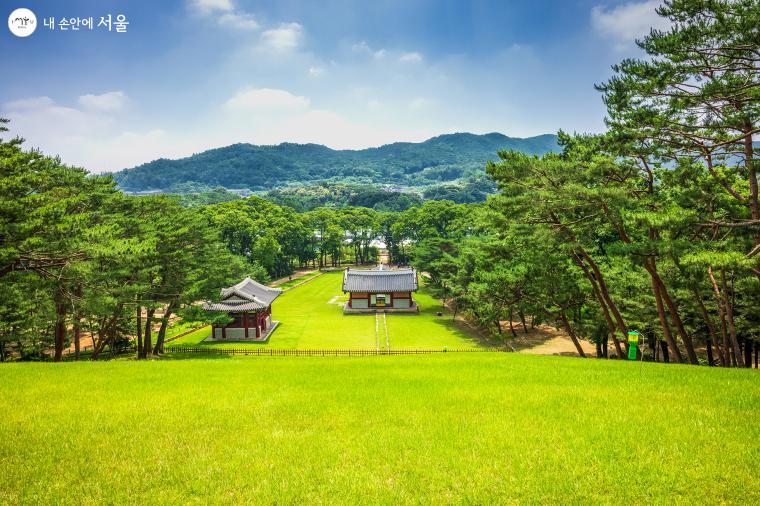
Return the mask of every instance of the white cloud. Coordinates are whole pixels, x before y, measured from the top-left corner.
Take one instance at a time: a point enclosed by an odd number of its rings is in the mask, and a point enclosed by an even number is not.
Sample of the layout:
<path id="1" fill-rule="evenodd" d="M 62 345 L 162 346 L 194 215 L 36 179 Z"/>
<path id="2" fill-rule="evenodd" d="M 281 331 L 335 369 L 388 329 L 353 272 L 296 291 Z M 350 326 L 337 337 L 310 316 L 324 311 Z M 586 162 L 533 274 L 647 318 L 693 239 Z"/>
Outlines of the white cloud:
<path id="1" fill-rule="evenodd" d="M 300 44 L 303 37 L 303 27 L 298 23 L 286 23 L 282 24 L 277 28 L 270 29 L 265 31 L 261 34 L 261 39 L 265 46 L 273 50 L 280 51 L 287 51 L 297 48 Z"/>
<path id="2" fill-rule="evenodd" d="M 217 22 L 219 25 L 228 27 L 239 30 L 253 31 L 258 29 L 259 25 L 254 16 L 251 14 L 243 12 L 229 12 L 224 14 L 223 14 L 217 18 Z"/>
<path id="3" fill-rule="evenodd" d="M 670 25 L 669 20 L 658 15 L 655 10 L 661 3 L 661 0 L 648 0 L 641 2 L 634 2 L 623 4 L 610 8 L 601 5 L 593 7 L 591 11 L 591 25 L 601 36 L 615 41 L 615 49 L 622 50 L 630 47 L 636 38 L 642 38 L 649 33 L 650 29 L 667 29 Z"/>
<path id="4" fill-rule="evenodd" d="M 208 14 L 214 12 L 227 12 L 232 11 L 234 7 L 231 0 L 189 0 L 188 4 L 191 9 L 201 14 Z"/>
<path id="5" fill-rule="evenodd" d="M 405 52 L 399 57 L 399 61 L 403 62 L 414 63 L 421 62 L 423 58 L 421 53 L 417 52 Z"/>
<path id="6" fill-rule="evenodd" d="M 89 94 L 83 95 L 78 98 L 79 105 L 85 109 L 95 111 L 113 112 L 121 110 L 126 104 L 128 99 L 125 93 L 121 91 L 113 91 L 97 95 Z"/>
<path id="7" fill-rule="evenodd" d="M 362 41 L 351 46 L 351 50 L 356 53 L 363 54 L 367 54 L 377 59 L 382 59 L 386 55 L 387 51 L 383 48 L 375 50 L 368 45 L 366 41 Z"/>
<path id="8" fill-rule="evenodd" d="M 362 41 L 352 45 L 351 49 L 355 52 L 360 53 L 367 52 L 367 53 L 372 51 L 366 41 Z"/>
<path id="9" fill-rule="evenodd" d="M 39 109 L 50 107 L 54 106 L 54 102 L 50 97 L 44 96 L 35 97 L 20 99 L 3 104 L 3 110 L 8 111 L 19 111 Z"/>
<path id="10" fill-rule="evenodd" d="M 378 111 L 382 109 L 384 104 L 380 101 L 376 99 L 372 99 L 367 102 L 367 108 L 373 111 Z"/>
<path id="11" fill-rule="evenodd" d="M 311 66 L 308 70 L 309 75 L 312 77 L 319 77 L 323 75 L 325 71 L 325 69 L 321 67 L 313 66 Z"/>
<path id="12" fill-rule="evenodd" d="M 223 106 L 229 111 L 251 110 L 268 111 L 292 111 L 304 109 L 308 107 L 310 102 L 308 98 L 301 96 L 294 95 L 287 91 L 278 89 L 262 88 L 248 88 L 240 91 L 228 100 Z"/>

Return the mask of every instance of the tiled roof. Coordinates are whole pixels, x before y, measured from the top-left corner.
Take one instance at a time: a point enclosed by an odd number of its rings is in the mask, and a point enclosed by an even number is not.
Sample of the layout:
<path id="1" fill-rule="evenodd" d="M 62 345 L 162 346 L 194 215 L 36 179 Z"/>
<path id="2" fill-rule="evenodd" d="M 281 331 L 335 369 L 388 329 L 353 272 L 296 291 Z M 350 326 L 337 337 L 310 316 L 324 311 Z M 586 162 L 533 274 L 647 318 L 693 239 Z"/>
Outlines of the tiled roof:
<path id="1" fill-rule="evenodd" d="M 209 311 L 229 312 L 254 311 L 264 309 L 268 306 L 259 303 L 239 301 L 224 301 L 219 303 L 207 303 L 203 305 L 204 310 Z"/>
<path id="2" fill-rule="evenodd" d="M 366 292 L 375 293 L 416 291 L 418 287 L 416 269 L 382 270 L 355 270 L 347 269 L 344 274 L 342 290 L 345 292 Z"/>
<path id="3" fill-rule="evenodd" d="M 208 303 L 204 304 L 204 309 L 208 311 L 223 311 L 230 312 L 265 309 L 282 293 L 282 289 L 268 287 L 257 282 L 248 277 L 239 283 L 231 287 L 221 289 L 221 295 L 222 301 L 218 303 Z"/>

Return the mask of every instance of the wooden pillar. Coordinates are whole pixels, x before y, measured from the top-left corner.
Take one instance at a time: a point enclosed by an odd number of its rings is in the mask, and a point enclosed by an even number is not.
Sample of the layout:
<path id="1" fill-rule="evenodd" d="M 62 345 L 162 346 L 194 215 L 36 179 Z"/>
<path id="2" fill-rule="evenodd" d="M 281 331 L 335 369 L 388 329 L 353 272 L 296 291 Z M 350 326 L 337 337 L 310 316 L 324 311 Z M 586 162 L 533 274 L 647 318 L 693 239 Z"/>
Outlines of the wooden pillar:
<path id="1" fill-rule="evenodd" d="M 211 332 L 212 339 L 214 339 L 216 338 L 215 333 L 215 329 L 216 329 L 215 325 L 212 324 L 212 334 Z"/>
<path id="2" fill-rule="evenodd" d="M 222 330 L 222 339 L 226 339 L 226 326 L 227 325 L 223 326 L 221 330 Z"/>
<path id="3" fill-rule="evenodd" d="M 248 325 L 249 327 L 248 320 L 248 312 L 243 312 L 243 316 L 244 337 L 247 338 L 249 337 Z"/>

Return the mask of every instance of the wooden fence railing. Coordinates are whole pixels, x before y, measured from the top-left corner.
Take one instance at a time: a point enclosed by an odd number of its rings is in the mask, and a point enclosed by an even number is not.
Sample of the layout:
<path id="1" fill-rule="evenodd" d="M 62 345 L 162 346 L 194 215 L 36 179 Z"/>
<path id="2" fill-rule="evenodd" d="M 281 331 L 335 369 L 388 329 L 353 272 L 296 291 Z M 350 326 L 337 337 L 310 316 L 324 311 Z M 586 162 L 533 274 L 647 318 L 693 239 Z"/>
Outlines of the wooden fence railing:
<path id="1" fill-rule="evenodd" d="M 303 349 L 244 348 L 246 349 L 231 348 L 193 347 L 179 346 L 166 347 L 166 353 L 200 353 L 230 355 L 267 356 L 357 356 L 380 355 L 412 355 L 446 353 L 472 353 L 495 352 L 505 352 L 509 350 L 501 348 L 447 349 L 449 348 L 430 349 Z"/>

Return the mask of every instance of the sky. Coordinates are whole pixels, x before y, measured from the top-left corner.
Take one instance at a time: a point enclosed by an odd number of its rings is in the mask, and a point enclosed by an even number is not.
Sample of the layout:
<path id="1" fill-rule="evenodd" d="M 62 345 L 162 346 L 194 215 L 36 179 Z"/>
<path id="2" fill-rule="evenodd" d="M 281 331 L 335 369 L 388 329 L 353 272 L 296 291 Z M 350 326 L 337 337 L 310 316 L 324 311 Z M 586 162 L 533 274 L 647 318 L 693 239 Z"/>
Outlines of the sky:
<path id="1" fill-rule="evenodd" d="M 657 0 L 538 0 L 532 1 L 488 0 L 313 0 L 0 0 L 0 116 L 11 119 L 11 133 L 25 138 L 28 145 L 94 172 L 119 170 L 160 158 L 176 158 L 234 143 L 277 144 L 281 142 L 318 143 L 337 149 L 356 149 L 400 141 L 418 142 L 437 135 L 455 132 L 499 132 L 516 138 L 563 131 L 598 132 L 604 129 L 604 104 L 593 86 L 611 77 L 611 65 L 626 57 L 641 55 L 633 40 L 664 24 L 654 11 Z M 18 7 L 30 8 L 37 17 L 37 28 L 29 37 L 17 37 L 8 30 L 7 17 Z M 62 18 L 93 19 L 93 26 L 109 15 L 126 17 L 126 32 L 117 32 L 115 25 L 62 31 L 59 24 Z M 53 17 L 55 30 L 44 25 Z"/>

